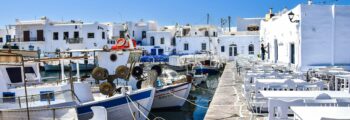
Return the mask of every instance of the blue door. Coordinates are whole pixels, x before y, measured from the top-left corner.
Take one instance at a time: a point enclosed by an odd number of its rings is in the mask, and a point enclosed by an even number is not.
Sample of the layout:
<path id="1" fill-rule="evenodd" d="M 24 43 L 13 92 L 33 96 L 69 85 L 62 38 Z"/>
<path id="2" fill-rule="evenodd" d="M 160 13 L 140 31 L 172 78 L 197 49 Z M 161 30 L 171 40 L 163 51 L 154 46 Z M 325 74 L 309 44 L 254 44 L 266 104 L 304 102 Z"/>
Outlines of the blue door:
<path id="1" fill-rule="evenodd" d="M 156 55 L 156 49 L 151 49 L 151 55 Z"/>
<path id="2" fill-rule="evenodd" d="M 163 55 L 164 53 L 164 49 L 158 49 L 158 55 Z"/>

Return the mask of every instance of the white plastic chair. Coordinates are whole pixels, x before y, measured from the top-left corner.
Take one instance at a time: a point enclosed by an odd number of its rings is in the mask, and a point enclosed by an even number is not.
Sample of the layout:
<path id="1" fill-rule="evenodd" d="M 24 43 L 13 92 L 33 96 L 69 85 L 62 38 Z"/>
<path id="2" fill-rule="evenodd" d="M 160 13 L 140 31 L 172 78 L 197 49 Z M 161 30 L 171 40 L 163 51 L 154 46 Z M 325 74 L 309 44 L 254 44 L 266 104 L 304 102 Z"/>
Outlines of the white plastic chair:
<path id="1" fill-rule="evenodd" d="M 93 117 L 89 120 L 107 120 L 108 116 L 107 118 L 107 111 L 105 107 L 99 106 L 95 106 L 91 107 L 91 108 L 93 112 Z"/>

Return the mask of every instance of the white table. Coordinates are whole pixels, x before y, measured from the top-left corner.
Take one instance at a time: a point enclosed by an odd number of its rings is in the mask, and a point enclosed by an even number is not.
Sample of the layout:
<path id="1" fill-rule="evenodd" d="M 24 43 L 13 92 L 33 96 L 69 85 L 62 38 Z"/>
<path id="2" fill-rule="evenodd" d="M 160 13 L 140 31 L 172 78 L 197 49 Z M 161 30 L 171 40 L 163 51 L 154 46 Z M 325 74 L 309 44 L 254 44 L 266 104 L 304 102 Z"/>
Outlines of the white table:
<path id="1" fill-rule="evenodd" d="M 283 83 L 289 79 L 256 79 L 256 82 L 263 83 Z M 294 82 L 297 83 L 306 83 L 306 81 L 299 79 L 290 79 Z"/>
<path id="2" fill-rule="evenodd" d="M 308 99 L 312 98 L 311 99 L 316 97 L 320 94 L 325 93 L 329 95 L 333 98 L 350 98 L 350 94 L 348 92 L 340 91 L 260 91 L 261 95 L 265 98 L 285 99 L 293 99 L 295 98 Z"/>
<path id="3" fill-rule="evenodd" d="M 350 107 L 304 107 L 293 107 L 292 105 L 291 109 L 294 113 L 294 117 L 295 119 L 297 118 L 301 120 L 321 120 L 321 118 L 325 118 L 342 119 L 350 119 L 350 113 L 349 115 L 350 109 Z"/>

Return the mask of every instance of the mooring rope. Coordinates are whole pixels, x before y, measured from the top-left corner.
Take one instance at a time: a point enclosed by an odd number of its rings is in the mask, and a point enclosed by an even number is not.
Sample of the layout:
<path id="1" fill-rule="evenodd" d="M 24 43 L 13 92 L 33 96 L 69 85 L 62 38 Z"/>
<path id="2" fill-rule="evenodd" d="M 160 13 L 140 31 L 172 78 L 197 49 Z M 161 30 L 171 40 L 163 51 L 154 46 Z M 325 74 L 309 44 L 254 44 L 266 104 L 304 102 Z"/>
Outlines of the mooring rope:
<path id="1" fill-rule="evenodd" d="M 211 92 L 211 94 L 215 94 L 212 92 L 216 92 L 213 90 L 201 87 L 197 85 L 192 85 L 195 86 L 197 88 L 205 90 Z"/>
<path id="2" fill-rule="evenodd" d="M 126 98 L 127 102 L 129 109 L 130 112 L 132 117 L 133 117 L 133 120 L 136 120 L 135 116 L 133 114 L 131 107 L 129 103 L 129 101 L 126 97 L 125 100 Z"/>
<path id="3" fill-rule="evenodd" d="M 132 100 L 128 95 L 126 95 L 129 100 L 130 100 L 132 104 L 141 114 L 143 116 L 148 120 L 151 120 L 139 109 L 138 108 Z"/>
<path id="4" fill-rule="evenodd" d="M 174 94 L 170 92 L 168 93 L 171 94 L 177 98 L 182 99 L 188 102 L 193 105 L 206 109 L 208 109 L 208 107 L 202 106 L 190 101 L 190 100 L 185 99 L 187 98 L 183 98 Z"/>
<path id="5" fill-rule="evenodd" d="M 138 105 L 142 107 L 140 108 L 142 108 L 148 112 L 150 113 L 148 114 L 150 114 L 155 118 L 153 120 L 161 119 L 162 120 L 167 120 L 161 117 L 157 116 L 151 112 L 152 111 L 147 110 L 147 108 L 142 105 L 138 102 L 137 101 L 133 101 L 133 102 L 138 104 Z M 125 95 L 130 96 L 128 94 Z"/>

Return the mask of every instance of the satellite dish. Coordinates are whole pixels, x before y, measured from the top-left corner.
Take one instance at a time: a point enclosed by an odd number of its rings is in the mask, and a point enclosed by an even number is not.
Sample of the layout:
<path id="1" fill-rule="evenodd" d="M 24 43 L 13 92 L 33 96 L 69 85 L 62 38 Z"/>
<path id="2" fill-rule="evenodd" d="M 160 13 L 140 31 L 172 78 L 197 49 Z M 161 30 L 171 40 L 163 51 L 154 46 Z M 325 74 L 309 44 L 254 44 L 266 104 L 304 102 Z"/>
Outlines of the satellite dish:
<path id="1" fill-rule="evenodd" d="M 129 68 L 123 65 L 119 66 L 116 68 L 116 73 L 115 73 L 117 78 L 119 78 L 127 80 L 127 77 L 129 73 Z"/>

